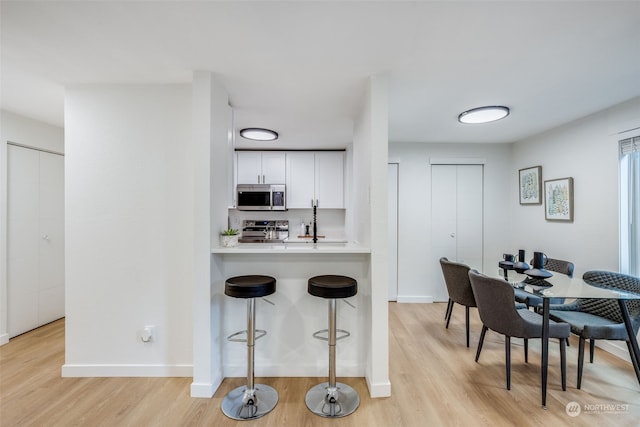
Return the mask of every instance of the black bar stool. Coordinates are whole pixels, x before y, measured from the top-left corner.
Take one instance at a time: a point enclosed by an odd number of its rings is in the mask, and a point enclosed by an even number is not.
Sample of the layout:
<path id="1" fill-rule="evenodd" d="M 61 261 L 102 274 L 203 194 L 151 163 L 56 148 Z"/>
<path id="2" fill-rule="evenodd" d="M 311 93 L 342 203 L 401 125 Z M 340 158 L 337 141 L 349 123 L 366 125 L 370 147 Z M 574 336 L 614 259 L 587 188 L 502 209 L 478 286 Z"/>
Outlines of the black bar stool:
<path id="1" fill-rule="evenodd" d="M 330 418 L 347 416 L 355 411 L 359 405 L 359 395 L 353 388 L 345 384 L 336 382 L 336 359 L 335 348 L 337 340 L 345 338 L 351 334 L 347 331 L 336 328 L 336 299 L 342 299 L 357 295 L 357 283 L 355 279 L 349 277 L 336 275 L 323 275 L 310 278 L 308 282 L 308 293 L 314 296 L 328 299 L 328 329 L 318 331 L 313 334 L 314 338 L 328 341 L 329 351 L 329 373 L 328 382 L 321 383 L 313 387 L 307 392 L 305 401 L 308 408 L 317 415 Z M 328 333 L 328 337 L 320 336 Z M 342 334 L 337 337 L 337 333 Z"/>
<path id="2" fill-rule="evenodd" d="M 243 420 L 259 418 L 273 410 L 278 401 L 278 392 L 270 386 L 259 384 L 254 384 L 254 346 L 256 340 L 266 335 L 266 331 L 255 329 L 255 298 L 265 297 L 274 293 L 276 289 L 276 279 L 270 276 L 252 275 L 234 277 L 227 279 L 225 285 L 225 294 L 232 297 L 247 299 L 247 329 L 227 336 L 228 341 L 247 342 L 247 384 L 231 391 L 223 398 L 221 409 L 227 417 L 237 420 Z M 246 334 L 246 338 L 236 338 L 242 334 Z"/>

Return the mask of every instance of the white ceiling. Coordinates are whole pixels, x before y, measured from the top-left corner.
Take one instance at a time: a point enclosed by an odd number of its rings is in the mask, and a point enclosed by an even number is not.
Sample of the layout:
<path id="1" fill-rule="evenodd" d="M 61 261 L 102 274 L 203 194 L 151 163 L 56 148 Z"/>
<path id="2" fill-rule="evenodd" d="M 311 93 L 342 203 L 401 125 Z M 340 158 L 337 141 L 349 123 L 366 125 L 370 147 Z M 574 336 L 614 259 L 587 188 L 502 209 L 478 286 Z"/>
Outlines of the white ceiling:
<path id="1" fill-rule="evenodd" d="M 360 104 L 368 76 L 385 74 L 389 80 L 389 137 L 391 142 L 510 142 L 533 135 L 640 95 L 640 1 L 413 1 L 272 2 L 268 1 L 1 1 L 1 108 L 62 127 L 65 85 L 115 83 L 190 83 L 193 70 L 212 70 L 229 92 L 237 128 L 259 126 L 273 128 L 282 134 L 277 147 L 343 147 L 352 140 L 353 118 Z M 464 109 L 500 103 L 513 108 L 510 118 L 485 125 L 461 125 L 455 118 Z"/>

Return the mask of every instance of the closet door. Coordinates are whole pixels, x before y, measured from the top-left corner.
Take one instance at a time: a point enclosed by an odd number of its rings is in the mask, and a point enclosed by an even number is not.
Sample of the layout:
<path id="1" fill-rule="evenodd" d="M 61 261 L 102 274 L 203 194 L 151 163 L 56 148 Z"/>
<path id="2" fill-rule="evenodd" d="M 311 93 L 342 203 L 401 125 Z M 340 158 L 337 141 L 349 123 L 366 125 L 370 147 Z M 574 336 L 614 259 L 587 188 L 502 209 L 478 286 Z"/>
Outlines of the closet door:
<path id="1" fill-rule="evenodd" d="M 450 260 L 463 263 L 482 271 L 483 243 L 483 165 L 432 165 L 431 172 L 431 216 L 432 282 L 435 286 L 432 291 L 434 301 L 447 301 L 448 295 L 439 262 L 440 257 L 446 257 Z"/>
<path id="2" fill-rule="evenodd" d="M 39 198 L 40 202 L 39 215 L 39 278 L 38 321 L 41 325 L 63 317 L 65 313 L 64 236 L 64 156 L 41 152 L 40 161 Z"/>
<path id="3" fill-rule="evenodd" d="M 7 234 L 8 324 L 9 337 L 13 337 L 64 316 L 64 177 L 63 156 L 15 146 L 8 145 L 8 230 Z"/>

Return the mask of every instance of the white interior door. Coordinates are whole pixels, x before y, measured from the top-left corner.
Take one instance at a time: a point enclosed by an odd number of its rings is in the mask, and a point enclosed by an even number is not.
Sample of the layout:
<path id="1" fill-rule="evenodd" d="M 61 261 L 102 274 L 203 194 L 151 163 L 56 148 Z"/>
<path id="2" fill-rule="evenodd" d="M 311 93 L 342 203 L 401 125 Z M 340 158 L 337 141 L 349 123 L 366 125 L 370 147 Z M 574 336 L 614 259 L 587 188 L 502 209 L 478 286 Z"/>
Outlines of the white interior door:
<path id="1" fill-rule="evenodd" d="M 8 217 L 7 248 L 8 262 L 7 266 L 8 292 L 8 334 L 12 337 L 64 316 L 64 165 L 63 156 L 31 149 L 8 145 Z"/>
<path id="2" fill-rule="evenodd" d="M 457 223 L 456 256 L 457 261 L 483 272 L 482 264 L 483 254 L 483 165 L 458 165 L 456 169 L 457 175 L 456 225 Z"/>
<path id="3" fill-rule="evenodd" d="M 39 250 L 39 151 L 8 145 L 7 150 L 8 159 L 7 228 L 7 288 L 8 332 L 10 338 L 34 328 L 38 326 Z"/>
<path id="4" fill-rule="evenodd" d="M 398 179 L 399 165 L 396 163 L 390 163 L 388 166 L 388 231 L 389 253 L 388 273 L 389 275 L 388 283 L 389 287 L 389 301 L 397 301 L 398 287 Z"/>
<path id="5" fill-rule="evenodd" d="M 446 257 L 450 260 L 464 263 L 482 270 L 483 236 L 483 165 L 437 165 L 433 164 L 431 168 L 431 247 L 432 251 L 431 272 L 434 301 L 447 301 L 448 295 L 439 262 L 440 257 Z"/>
<path id="6" fill-rule="evenodd" d="M 65 316 L 65 288 L 64 259 L 64 156 L 44 152 L 40 152 L 39 183 L 39 198 L 40 202 L 39 211 L 39 294 L 38 321 L 40 325 L 48 323 Z"/>

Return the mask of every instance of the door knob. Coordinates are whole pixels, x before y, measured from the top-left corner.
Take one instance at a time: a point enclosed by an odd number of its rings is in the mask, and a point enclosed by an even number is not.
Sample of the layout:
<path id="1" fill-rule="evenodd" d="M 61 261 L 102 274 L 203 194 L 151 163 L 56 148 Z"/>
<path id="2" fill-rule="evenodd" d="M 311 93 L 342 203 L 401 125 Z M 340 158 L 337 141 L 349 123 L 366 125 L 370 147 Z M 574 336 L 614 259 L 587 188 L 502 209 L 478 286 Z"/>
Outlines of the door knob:
<path id="1" fill-rule="evenodd" d="M 42 239 L 46 241 L 50 241 L 50 239 L 48 235 L 44 235 L 43 234 Z"/>

